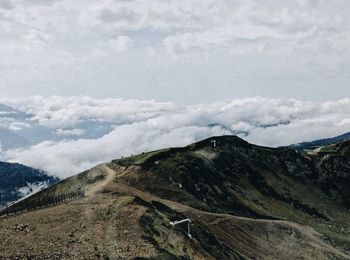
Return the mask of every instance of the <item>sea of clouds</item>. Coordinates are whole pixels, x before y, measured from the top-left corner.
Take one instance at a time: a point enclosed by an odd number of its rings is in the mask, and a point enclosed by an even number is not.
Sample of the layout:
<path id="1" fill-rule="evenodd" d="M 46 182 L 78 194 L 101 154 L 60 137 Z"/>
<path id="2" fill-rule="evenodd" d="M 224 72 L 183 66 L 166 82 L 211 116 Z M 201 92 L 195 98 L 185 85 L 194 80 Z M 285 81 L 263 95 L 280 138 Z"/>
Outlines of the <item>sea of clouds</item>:
<path id="1" fill-rule="evenodd" d="M 22 132 L 27 134 L 30 129 L 34 140 L 28 140 L 28 144 L 20 147 L 1 150 L 1 160 L 17 162 L 44 170 L 61 178 L 73 175 L 97 164 L 121 157 L 170 146 L 183 146 L 207 137 L 217 135 L 237 135 L 248 141 L 256 144 L 275 147 L 280 146 L 334 136 L 350 131 L 350 98 L 335 101 L 323 102 L 307 102 L 290 99 L 274 99 L 259 97 L 237 99 L 225 103 L 221 102 L 188 106 L 179 106 L 170 102 L 162 102 L 139 100 L 107 99 L 94 99 L 90 97 L 63 97 L 59 96 L 45 97 L 36 96 L 19 99 L 0 98 L 0 103 L 5 104 L 14 110 L 5 109 L 0 116 L 0 128 L 5 129 L 20 136 Z"/>

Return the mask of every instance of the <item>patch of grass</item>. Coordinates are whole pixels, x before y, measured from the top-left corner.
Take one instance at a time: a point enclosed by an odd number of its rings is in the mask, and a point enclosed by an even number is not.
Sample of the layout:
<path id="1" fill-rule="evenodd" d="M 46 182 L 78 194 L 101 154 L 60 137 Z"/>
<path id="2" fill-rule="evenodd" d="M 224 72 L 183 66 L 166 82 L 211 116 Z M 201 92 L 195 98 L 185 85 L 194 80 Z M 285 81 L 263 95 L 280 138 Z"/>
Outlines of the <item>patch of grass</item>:
<path id="1" fill-rule="evenodd" d="M 336 144 L 330 144 L 332 145 L 328 145 L 321 148 L 319 152 L 322 153 L 336 153 L 338 150 L 338 145 Z"/>
<path id="2" fill-rule="evenodd" d="M 162 149 L 150 152 L 138 154 L 139 155 L 134 155 L 127 157 L 114 160 L 111 162 L 124 166 L 141 165 L 143 164 L 148 160 L 157 155 L 161 154 L 165 152 L 170 151 L 170 148 L 164 148 L 166 149 Z"/>

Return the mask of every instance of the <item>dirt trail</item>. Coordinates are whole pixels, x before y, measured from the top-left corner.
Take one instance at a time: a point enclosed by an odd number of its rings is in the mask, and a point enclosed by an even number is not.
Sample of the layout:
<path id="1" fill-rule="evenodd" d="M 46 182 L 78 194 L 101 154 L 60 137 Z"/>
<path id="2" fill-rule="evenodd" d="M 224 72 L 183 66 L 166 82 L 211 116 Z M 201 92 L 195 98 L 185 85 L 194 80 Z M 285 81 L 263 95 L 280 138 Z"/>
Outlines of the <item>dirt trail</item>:
<path id="1" fill-rule="evenodd" d="M 161 203 L 178 212 L 182 213 L 196 222 L 200 222 L 208 224 L 208 228 L 224 241 L 226 240 L 231 247 L 237 250 L 243 250 L 249 257 L 253 257 L 261 256 L 266 250 L 266 256 L 270 256 L 276 254 L 276 257 L 286 249 L 282 247 L 294 247 L 294 251 L 290 256 L 304 255 L 307 259 L 309 255 L 324 256 L 325 251 L 344 259 L 350 259 L 350 257 L 340 250 L 326 243 L 321 239 L 321 235 L 313 229 L 299 224 L 283 220 L 254 219 L 226 214 L 208 212 L 196 209 L 186 205 L 165 199 L 160 198 L 149 193 L 132 187 L 117 177 L 124 173 L 125 168 L 118 172 L 106 166 L 103 168 L 111 175 L 116 177 L 115 182 L 111 183 L 113 189 L 123 194 L 140 198 L 151 203 L 155 201 Z M 251 243 L 255 243 L 255 248 L 246 247 Z M 247 235 L 248 239 L 238 239 L 246 237 Z M 307 249 L 300 250 L 305 246 Z M 300 241 L 297 237 L 301 236 Z M 244 228 L 240 228 L 243 224 Z"/>
<path id="2" fill-rule="evenodd" d="M 104 177 L 102 180 L 92 184 L 88 186 L 85 194 L 87 195 L 85 196 L 93 196 L 97 193 L 103 190 L 105 186 L 110 185 L 108 184 L 112 183 L 116 176 L 116 172 L 110 168 L 105 164 L 100 164 L 102 165 L 98 165 L 96 168 L 104 173 Z"/>
<path id="3" fill-rule="evenodd" d="M 88 172 L 89 176 L 85 179 L 88 183 L 85 198 L 52 207 L 11 216 L 0 221 L 0 235 L 5 238 L 0 244 L 0 259 L 14 258 L 23 259 L 29 258 L 42 259 L 101 259 L 109 257 L 111 259 L 128 259 L 140 257 L 163 259 L 165 250 L 181 255 L 185 255 L 192 259 L 210 259 L 212 253 L 221 250 L 233 252 L 251 259 L 350 259 L 347 255 L 323 241 L 318 233 L 311 228 L 283 220 L 277 220 L 255 219 L 203 211 L 177 202 L 161 198 L 143 190 L 133 187 L 128 178 L 123 178 L 130 173 L 140 172 L 138 167 L 117 167 L 107 164 L 101 164 Z M 193 239 L 189 239 L 182 231 L 180 227 L 176 227 L 168 240 L 171 228 L 169 221 L 178 220 L 172 218 L 179 215 L 190 218 L 193 222 L 191 226 L 191 232 Z M 220 259 L 233 259 L 232 255 Z M 160 204 L 164 205 L 173 210 L 168 210 Z"/>

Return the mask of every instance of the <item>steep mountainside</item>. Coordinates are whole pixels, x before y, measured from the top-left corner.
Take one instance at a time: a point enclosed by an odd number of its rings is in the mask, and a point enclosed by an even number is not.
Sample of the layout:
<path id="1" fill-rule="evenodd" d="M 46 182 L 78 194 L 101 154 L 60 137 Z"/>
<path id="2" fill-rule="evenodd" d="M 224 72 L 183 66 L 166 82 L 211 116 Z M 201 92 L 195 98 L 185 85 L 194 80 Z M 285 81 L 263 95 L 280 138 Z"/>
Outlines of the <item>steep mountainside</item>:
<path id="1" fill-rule="evenodd" d="M 0 162 L 0 206 L 10 202 L 15 201 L 19 199 L 27 194 L 32 192 L 39 188 L 43 188 L 55 183 L 59 180 L 53 176 L 48 176 L 45 172 L 38 170 L 19 164 L 12 163 Z"/>
<path id="2" fill-rule="evenodd" d="M 290 148 L 269 148 L 252 145 L 234 136 L 211 137 L 186 147 L 165 149 L 113 161 L 67 179 L 27 199 L 27 205 L 45 198 L 80 190 L 85 192 L 86 197 L 53 207 L 7 216 L 0 220 L 0 235 L 8 238 L 0 242 L 0 257 L 101 258 L 133 258 L 140 257 L 162 259 L 297 259 L 350 259 L 350 198 L 349 194 L 350 168 L 350 142 L 345 142 L 326 147 L 317 153 L 310 154 Z M 168 222 L 191 218 L 191 239 L 187 235 L 187 224 L 173 227 Z"/>

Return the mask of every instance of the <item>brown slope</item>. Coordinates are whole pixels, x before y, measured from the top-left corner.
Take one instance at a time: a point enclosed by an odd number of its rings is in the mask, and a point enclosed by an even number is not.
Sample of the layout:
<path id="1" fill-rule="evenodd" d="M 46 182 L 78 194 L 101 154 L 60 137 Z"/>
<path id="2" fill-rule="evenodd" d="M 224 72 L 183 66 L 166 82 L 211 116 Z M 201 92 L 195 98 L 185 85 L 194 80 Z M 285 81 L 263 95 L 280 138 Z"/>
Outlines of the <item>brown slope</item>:
<path id="1" fill-rule="evenodd" d="M 140 257 L 170 259 L 175 258 L 204 259 L 216 258 L 223 259 L 259 258 L 264 259 L 325 259 L 329 258 L 350 259 L 342 251 L 324 242 L 318 233 L 311 228 L 286 221 L 244 218 L 228 214 L 212 213 L 163 198 L 129 184 L 147 173 L 138 166 L 127 167 L 111 164 L 99 166 L 87 172 L 69 179 L 52 189 L 57 193 L 83 186 L 88 195 L 83 199 L 49 208 L 16 215 L 1 219 L 0 224 L 0 235 L 6 239 L 0 241 L 0 257 L 5 258 L 16 257 L 83 259 L 109 258 L 114 259 L 119 257 L 130 258 Z M 169 221 L 190 217 L 193 221 L 192 230 L 193 240 L 187 237 L 179 226 L 170 233 Z"/>

